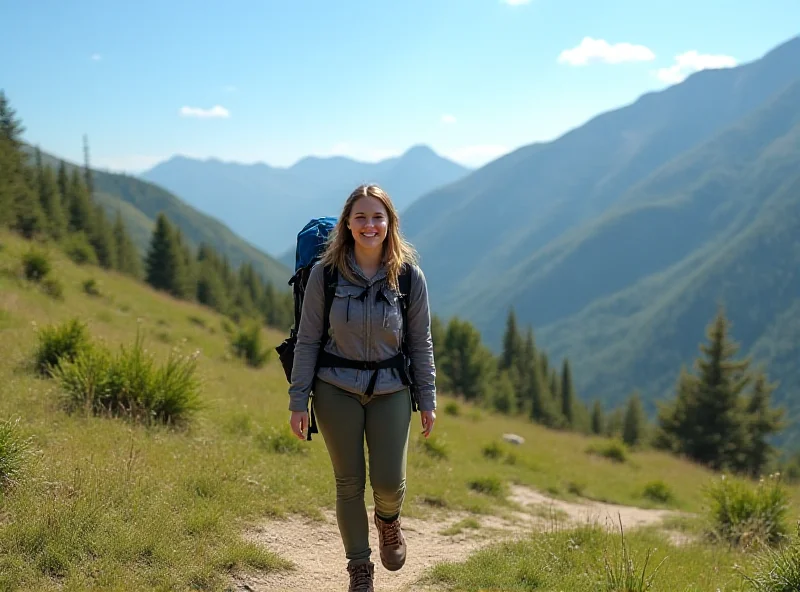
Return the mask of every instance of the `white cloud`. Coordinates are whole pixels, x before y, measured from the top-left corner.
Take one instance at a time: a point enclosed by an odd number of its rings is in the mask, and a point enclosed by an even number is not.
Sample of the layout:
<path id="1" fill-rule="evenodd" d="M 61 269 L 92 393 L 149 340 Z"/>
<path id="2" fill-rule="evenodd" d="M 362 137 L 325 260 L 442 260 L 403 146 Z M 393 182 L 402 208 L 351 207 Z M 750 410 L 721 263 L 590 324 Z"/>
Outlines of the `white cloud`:
<path id="1" fill-rule="evenodd" d="M 456 117 L 450 114 L 444 114 L 441 119 L 442 123 L 449 124 L 453 124 L 457 122 Z"/>
<path id="2" fill-rule="evenodd" d="M 507 4 L 512 6 L 516 6 L 525 5 L 530 3 L 530 0 L 501 0 L 502 3 Z"/>
<path id="3" fill-rule="evenodd" d="M 478 167 L 483 165 L 510 152 L 512 150 L 505 145 L 493 144 L 468 145 L 466 146 L 452 150 L 443 153 L 444 156 L 463 165 L 473 167 Z"/>
<path id="4" fill-rule="evenodd" d="M 186 117 L 209 118 L 227 118 L 231 116 L 229 110 L 219 105 L 216 105 L 210 109 L 205 109 L 201 108 L 184 106 L 179 111 L 180 115 Z"/>
<path id="5" fill-rule="evenodd" d="M 732 56 L 717 54 L 701 54 L 695 50 L 691 50 L 676 56 L 674 64 L 668 67 L 658 69 L 655 74 L 662 81 L 671 84 L 676 84 L 682 82 L 686 77 L 695 72 L 706 69 L 716 69 L 733 67 L 737 65 L 737 60 Z"/>
<path id="6" fill-rule="evenodd" d="M 627 62 L 651 61 L 655 59 L 655 54 L 648 47 L 624 42 L 611 44 L 605 40 L 588 37 L 584 37 L 580 44 L 573 48 L 562 51 L 558 58 L 558 63 L 564 63 L 574 66 L 582 66 L 594 62 L 604 62 L 610 64 L 617 64 Z"/>
<path id="7" fill-rule="evenodd" d="M 91 55 L 90 58 L 93 61 L 99 61 L 103 58 L 102 57 L 99 53 L 95 53 Z"/>

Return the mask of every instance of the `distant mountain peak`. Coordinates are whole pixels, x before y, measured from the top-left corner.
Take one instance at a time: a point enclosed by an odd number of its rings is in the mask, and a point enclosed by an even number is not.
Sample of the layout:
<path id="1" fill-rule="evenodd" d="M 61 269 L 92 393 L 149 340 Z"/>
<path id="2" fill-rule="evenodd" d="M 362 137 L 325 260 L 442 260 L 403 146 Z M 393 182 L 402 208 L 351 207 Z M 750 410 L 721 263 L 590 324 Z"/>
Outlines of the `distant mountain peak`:
<path id="1" fill-rule="evenodd" d="M 431 147 L 426 144 L 415 144 L 410 147 L 404 152 L 402 156 L 432 156 L 442 158 L 439 154 L 434 151 Z"/>

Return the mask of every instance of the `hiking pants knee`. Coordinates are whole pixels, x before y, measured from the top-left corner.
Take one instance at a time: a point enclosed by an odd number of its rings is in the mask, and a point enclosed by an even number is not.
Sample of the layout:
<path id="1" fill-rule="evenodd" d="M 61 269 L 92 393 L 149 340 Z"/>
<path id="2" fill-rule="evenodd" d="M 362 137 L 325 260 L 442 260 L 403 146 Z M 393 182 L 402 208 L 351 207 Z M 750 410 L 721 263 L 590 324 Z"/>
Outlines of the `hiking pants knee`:
<path id="1" fill-rule="evenodd" d="M 400 513 L 404 499 L 406 486 L 406 465 L 411 415 L 411 401 L 408 389 L 385 395 L 362 396 L 344 391 L 317 378 L 314 391 L 314 408 L 318 427 L 323 437 L 332 462 L 336 486 L 336 512 L 338 525 L 344 544 L 346 557 L 352 565 L 369 561 L 371 553 L 369 541 L 369 521 L 365 503 L 366 465 L 364 453 L 365 436 L 369 455 L 369 473 L 376 513 L 383 518 L 393 518 Z"/>

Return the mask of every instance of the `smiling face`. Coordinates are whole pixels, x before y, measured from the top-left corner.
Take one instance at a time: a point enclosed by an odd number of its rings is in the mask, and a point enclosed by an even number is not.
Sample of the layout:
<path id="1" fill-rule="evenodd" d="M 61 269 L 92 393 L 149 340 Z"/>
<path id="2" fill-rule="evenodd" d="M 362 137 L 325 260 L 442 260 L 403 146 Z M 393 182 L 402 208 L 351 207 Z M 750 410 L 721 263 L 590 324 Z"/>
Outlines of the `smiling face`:
<path id="1" fill-rule="evenodd" d="M 389 217 L 385 207 L 379 199 L 366 195 L 357 199 L 354 203 L 347 221 L 348 227 L 355 242 L 356 248 L 371 252 L 377 249 L 381 249 L 388 233 Z"/>

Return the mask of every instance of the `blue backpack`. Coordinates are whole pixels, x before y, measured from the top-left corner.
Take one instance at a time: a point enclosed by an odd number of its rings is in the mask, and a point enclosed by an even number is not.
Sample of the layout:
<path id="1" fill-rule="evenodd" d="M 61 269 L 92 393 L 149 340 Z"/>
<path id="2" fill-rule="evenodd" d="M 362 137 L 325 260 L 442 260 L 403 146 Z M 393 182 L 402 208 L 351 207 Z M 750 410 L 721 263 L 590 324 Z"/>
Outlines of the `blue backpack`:
<path id="1" fill-rule="evenodd" d="M 287 338 L 276 349 L 287 379 L 291 383 L 294 353 L 301 317 L 304 294 L 312 268 L 319 260 L 325 249 L 327 241 L 337 222 L 336 217 L 319 217 L 309 221 L 297 235 L 297 239 L 294 274 L 288 283 L 293 287 L 294 307 L 294 323 Z M 401 352 L 393 358 L 379 362 L 364 362 L 343 359 L 323 351 L 329 337 L 329 315 L 338 281 L 338 271 L 329 267 L 324 268 L 325 303 L 324 324 L 316 367 L 346 367 L 374 371 L 366 394 L 371 396 L 379 369 L 392 368 L 397 370 L 404 385 L 408 386 L 411 394 L 413 412 L 417 410 L 410 359 L 404 330 Z M 410 291 L 410 267 L 405 265 L 399 277 L 400 299 L 404 327 L 406 326 L 407 302 Z M 311 440 L 311 433 L 318 433 L 314 414 L 312 401 L 310 423 L 307 440 Z"/>

